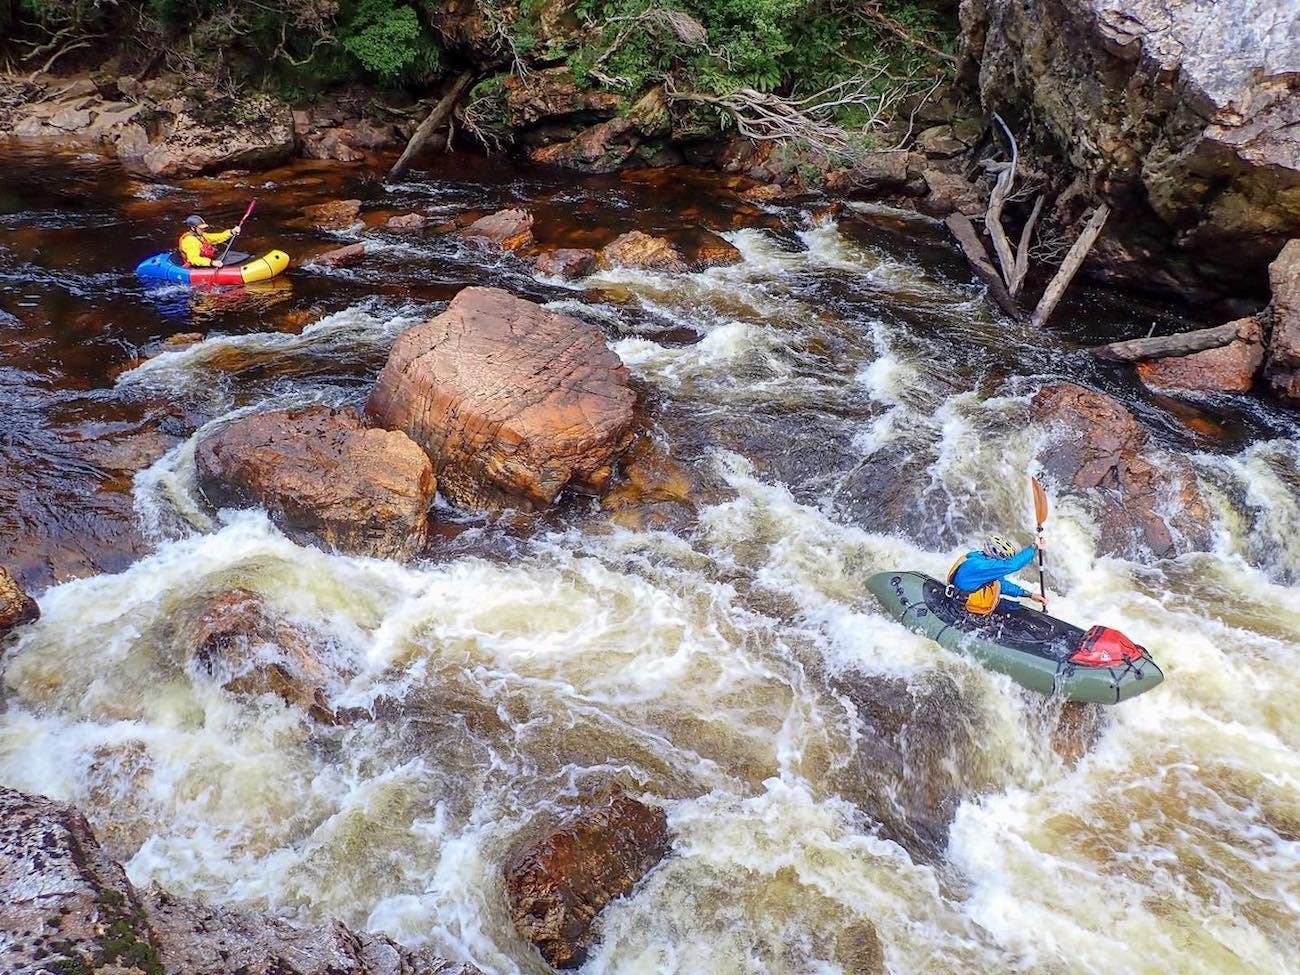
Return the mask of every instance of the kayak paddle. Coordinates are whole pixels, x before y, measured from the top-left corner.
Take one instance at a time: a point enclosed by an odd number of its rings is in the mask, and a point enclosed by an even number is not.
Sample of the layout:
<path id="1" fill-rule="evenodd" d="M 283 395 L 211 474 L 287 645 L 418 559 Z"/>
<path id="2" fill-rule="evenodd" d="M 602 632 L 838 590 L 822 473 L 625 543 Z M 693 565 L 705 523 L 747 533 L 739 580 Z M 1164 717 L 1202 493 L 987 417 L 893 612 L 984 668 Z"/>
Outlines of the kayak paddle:
<path id="1" fill-rule="evenodd" d="M 1042 540 L 1044 523 L 1048 516 L 1048 501 L 1045 489 L 1037 477 L 1031 477 L 1038 536 L 1039 541 L 1038 556 L 1040 583 L 1040 592 L 1044 601 L 1042 608 L 1043 613 L 1047 610 L 1046 601 L 1044 555 L 1041 544 Z"/>
<path id="2" fill-rule="evenodd" d="M 250 202 L 246 211 L 237 226 L 241 232 L 244 224 L 253 212 L 256 202 L 254 197 Z M 223 264 L 228 253 L 237 235 L 232 235 L 220 257 Z"/>

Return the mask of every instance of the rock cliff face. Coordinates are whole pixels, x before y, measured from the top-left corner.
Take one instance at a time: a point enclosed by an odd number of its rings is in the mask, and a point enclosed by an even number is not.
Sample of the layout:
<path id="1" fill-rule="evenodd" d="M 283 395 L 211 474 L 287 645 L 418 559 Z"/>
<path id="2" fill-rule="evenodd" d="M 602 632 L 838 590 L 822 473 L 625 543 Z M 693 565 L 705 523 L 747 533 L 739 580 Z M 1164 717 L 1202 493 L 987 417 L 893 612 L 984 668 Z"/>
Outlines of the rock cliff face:
<path id="1" fill-rule="evenodd" d="M 436 958 L 428 949 L 411 950 L 381 935 L 353 932 L 337 922 L 303 929 L 262 913 L 209 907 L 194 901 L 173 897 L 155 888 L 140 894 L 128 880 L 121 866 L 105 854 L 85 818 L 66 804 L 0 787 L 0 971 L 22 975 L 77 973 L 84 975 L 373 975 L 480 975 L 477 968 Z"/>
<path id="2" fill-rule="evenodd" d="M 977 82 L 984 108 L 1001 113 L 1015 129 L 1029 132 L 1037 145 L 1062 158 L 1082 178 L 1085 194 L 1108 200 L 1116 210 L 1109 229 L 1095 253 L 1094 269 L 1134 282 L 1169 250 L 1177 257 L 1159 284 L 1187 292 L 1200 279 L 1222 290 L 1264 290 L 1266 265 L 1300 228 L 1300 32 L 1294 0 L 962 0 L 963 72 Z"/>

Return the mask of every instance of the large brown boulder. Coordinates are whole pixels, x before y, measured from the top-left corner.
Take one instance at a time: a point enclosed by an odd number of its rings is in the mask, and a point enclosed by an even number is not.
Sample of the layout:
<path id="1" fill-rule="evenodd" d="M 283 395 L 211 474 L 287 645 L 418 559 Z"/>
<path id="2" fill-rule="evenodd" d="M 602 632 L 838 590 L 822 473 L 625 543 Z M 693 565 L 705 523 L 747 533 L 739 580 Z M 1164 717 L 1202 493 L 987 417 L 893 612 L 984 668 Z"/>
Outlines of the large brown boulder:
<path id="1" fill-rule="evenodd" d="M 150 175 L 167 178 L 185 177 L 228 169 L 256 170 L 273 166 L 288 159 L 295 149 L 296 139 L 292 115 L 288 106 L 267 95 L 242 96 L 238 104 L 232 99 L 205 100 L 182 110 L 165 124 L 163 139 L 144 148 L 138 157 L 127 155 L 124 161 L 147 171 Z"/>
<path id="2" fill-rule="evenodd" d="M 1273 327 L 1269 347 L 1267 375 L 1271 385 L 1279 394 L 1293 400 L 1300 400 L 1300 238 L 1290 241 L 1269 268 L 1270 285 L 1272 294 Z"/>
<path id="3" fill-rule="evenodd" d="M 40 615 L 39 606 L 4 567 L 0 565 L 0 638 L 17 626 L 37 620 Z"/>
<path id="4" fill-rule="evenodd" d="M 122 868 L 105 854 L 85 818 L 69 805 L 0 787 L 0 970 L 13 973 L 99 975 L 227 975 L 269 973 L 280 975 L 481 975 L 473 966 L 439 959 L 427 949 L 410 950 L 379 934 L 352 931 L 336 922 L 302 929 L 263 913 L 208 906 L 152 889 L 141 895 L 128 880 Z"/>
<path id="5" fill-rule="evenodd" d="M 1244 275 L 1250 287 L 1262 290 L 1264 268 L 1290 237 L 1300 236 L 1300 92 L 1294 80 L 1300 68 L 1300 40 L 1294 0 L 1243 0 L 1233 3 L 1121 0 L 964 0 L 961 6 L 963 70 L 977 82 L 984 108 L 1026 123 L 1018 130 L 1022 158 L 1036 145 L 1063 160 L 1089 193 L 1112 204 L 1114 214 L 1105 232 L 1126 242 L 1116 253 L 1133 257 L 1131 266 L 1110 269 L 1136 284 L 1147 284 L 1152 266 L 1168 265 L 1183 290 L 1206 278 L 1229 293 L 1240 293 Z"/>
<path id="6" fill-rule="evenodd" d="M 475 221 L 463 233 L 465 240 L 481 248 L 508 251 L 519 251 L 533 244 L 533 216 L 525 210 L 516 208 L 499 211 Z"/>
<path id="7" fill-rule="evenodd" d="M 673 243 L 665 238 L 655 237 L 640 231 L 631 231 L 620 236 L 603 248 L 600 255 L 601 263 L 606 266 L 619 266 L 629 268 L 680 273 L 687 271 L 688 267 L 681 253 Z"/>
<path id="8" fill-rule="evenodd" d="M 315 720 L 331 724 L 335 719 L 324 690 L 334 677 L 312 646 L 306 633 L 269 612 L 259 596 L 246 590 L 234 590 L 209 601 L 195 622 L 182 633 L 183 652 L 193 668 L 203 675 L 220 681 L 223 688 L 237 694 L 274 694 L 292 706 L 302 708 Z"/>
<path id="9" fill-rule="evenodd" d="M 1240 337 L 1224 346 L 1186 355 L 1147 360 L 1137 364 L 1137 373 L 1148 386 L 1161 389 L 1177 389 L 1206 392 L 1249 392 L 1264 361 L 1263 331 L 1257 319 L 1249 318 L 1236 321 Z"/>
<path id="10" fill-rule="evenodd" d="M 1211 531 L 1210 516 L 1191 466 L 1183 459 L 1150 446 L 1148 435 L 1124 406 L 1112 397 L 1070 383 L 1043 388 L 1031 401 L 1032 418 L 1053 428 L 1053 434 L 1041 458 L 1046 472 L 1067 491 L 1085 493 L 1100 503 L 1097 515 L 1101 551 L 1129 558 L 1137 557 L 1145 550 L 1158 558 L 1208 549 Z"/>
<path id="11" fill-rule="evenodd" d="M 402 433 L 367 428 L 356 411 L 316 406 L 303 409 L 275 411 L 244 416 L 201 440 L 195 452 L 199 486 L 208 501 L 218 507 L 263 507 L 284 533 L 298 541 L 345 553 L 406 560 L 423 548 L 428 528 L 428 512 L 438 488 L 432 466 L 420 448 Z"/>
<path id="12" fill-rule="evenodd" d="M 536 268 L 540 274 L 569 280 L 573 280 L 584 276 L 594 269 L 597 257 L 596 252 L 588 248 L 561 248 L 543 253 L 536 259 Z"/>
<path id="13" fill-rule="evenodd" d="M 473 287 L 461 291 L 443 314 L 400 335 L 367 405 L 367 413 L 382 427 L 404 431 L 432 457 L 444 496 L 464 507 L 489 510 L 512 506 L 539 508 L 549 505 L 565 487 L 597 493 L 606 489 L 614 461 L 631 440 L 635 399 L 627 371 L 595 327 L 497 289 Z"/>
<path id="14" fill-rule="evenodd" d="M 329 250 L 310 259 L 311 264 L 326 267 L 346 267 L 354 265 L 365 259 L 366 253 L 366 246 L 364 242 L 357 242 L 343 247 Z"/>
<path id="15" fill-rule="evenodd" d="M 628 893 L 669 852 L 670 840 L 665 812 L 618 793 L 601 805 L 586 810 L 558 830 L 516 852 L 504 869 L 506 897 L 512 919 L 519 933 L 536 947 L 546 961 L 556 968 L 577 968 L 585 961 L 591 938 L 592 919 L 611 901 Z"/>

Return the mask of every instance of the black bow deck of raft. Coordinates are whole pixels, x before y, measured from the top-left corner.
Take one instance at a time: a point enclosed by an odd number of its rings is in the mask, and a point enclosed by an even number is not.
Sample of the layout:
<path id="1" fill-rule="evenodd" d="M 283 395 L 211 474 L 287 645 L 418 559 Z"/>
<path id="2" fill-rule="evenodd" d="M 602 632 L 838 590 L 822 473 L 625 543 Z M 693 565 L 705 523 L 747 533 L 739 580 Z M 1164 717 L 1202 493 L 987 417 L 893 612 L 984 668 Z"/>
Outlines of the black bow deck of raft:
<path id="1" fill-rule="evenodd" d="M 1070 660 L 1084 646 L 1086 631 L 1049 615 L 1019 606 L 980 618 L 966 611 L 959 601 L 946 595 L 944 584 L 919 572 L 899 571 L 872 575 L 866 586 L 886 610 L 908 628 L 931 638 L 946 648 L 972 656 L 993 671 L 1005 674 L 1029 689 L 1048 695 L 1057 695 L 1076 701 L 1114 705 L 1151 689 L 1163 680 L 1163 672 L 1144 648 L 1135 660 L 1120 660 L 1113 666 L 1095 666 Z"/>

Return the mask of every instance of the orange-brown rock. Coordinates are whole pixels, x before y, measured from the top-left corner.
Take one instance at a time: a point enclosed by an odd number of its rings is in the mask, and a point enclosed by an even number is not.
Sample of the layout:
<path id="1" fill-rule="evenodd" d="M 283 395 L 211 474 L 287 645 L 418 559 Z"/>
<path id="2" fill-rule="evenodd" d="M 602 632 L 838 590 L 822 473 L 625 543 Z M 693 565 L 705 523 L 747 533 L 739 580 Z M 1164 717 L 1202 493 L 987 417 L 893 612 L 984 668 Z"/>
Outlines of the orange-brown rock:
<path id="1" fill-rule="evenodd" d="M 1154 388 L 1214 392 L 1249 392 L 1264 361 L 1263 331 L 1256 319 L 1244 319 L 1236 323 L 1241 337 L 1224 346 L 1187 355 L 1162 358 L 1140 362 L 1136 368 L 1144 383 Z"/>
<path id="2" fill-rule="evenodd" d="M 432 457 L 442 491 L 454 503 L 471 509 L 544 508 L 566 487 L 599 494 L 607 486 L 615 459 L 631 440 L 635 398 L 627 371 L 597 328 L 495 288 L 465 288 L 439 316 L 399 336 L 366 407 L 377 424 L 405 432 Z"/>
<path id="3" fill-rule="evenodd" d="M 201 332 L 177 333 L 163 340 L 163 345 L 175 347 L 196 344 L 205 340 L 205 334 Z"/>
<path id="4" fill-rule="evenodd" d="M 411 231 L 424 229 L 428 222 L 427 218 L 422 214 L 412 212 L 407 214 L 391 216 L 385 223 L 385 229 L 396 231 Z"/>
<path id="5" fill-rule="evenodd" d="M 1273 325 L 1268 352 L 1267 376 L 1272 387 L 1280 395 L 1289 399 L 1300 401 L 1300 238 L 1288 242 L 1268 269 L 1272 296 Z"/>
<path id="6" fill-rule="evenodd" d="M 344 229 L 356 223 L 360 218 L 362 204 L 359 199 L 330 201 L 305 207 L 302 212 L 310 224 L 320 229 Z"/>
<path id="7" fill-rule="evenodd" d="M 40 615 L 39 607 L 6 568 L 0 566 L 0 638 L 17 626 L 37 620 Z"/>
<path id="8" fill-rule="evenodd" d="M 683 273 L 689 269 L 680 252 L 672 242 L 664 238 L 652 236 L 640 231 L 631 231 L 620 236 L 603 248 L 600 257 L 601 263 L 606 266 L 618 266 L 637 269 Z"/>
<path id="9" fill-rule="evenodd" d="M 590 942 L 592 920 L 609 902 L 628 893 L 669 851 L 670 839 L 664 810 L 646 805 L 625 795 L 616 794 L 603 804 L 587 810 L 560 829 L 517 852 L 504 869 L 506 896 L 512 920 L 520 934 L 534 945 L 547 962 L 557 968 L 576 968 L 585 961 Z"/>
<path id="10" fill-rule="evenodd" d="M 406 560 L 421 549 L 428 533 L 428 512 L 437 488 L 431 464 L 421 449 L 402 433 L 366 428 L 355 411 L 316 406 L 303 409 L 275 411 L 244 416 L 201 440 L 196 450 L 197 478 L 204 496 L 217 507 L 263 506 L 280 529 L 295 540 L 346 553 Z"/>
<path id="11" fill-rule="evenodd" d="M 302 708 L 315 720 L 331 724 L 335 719 L 324 690 L 334 676 L 327 670 L 303 631 L 269 613 L 259 595 L 237 588 L 210 601 L 194 624 L 181 635 L 186 657 L 199 672 L 220 682 L 223 688 L 237 694 L 274 694 L 290 705 Z"/>
<path id="12" fill-rule="evenodd" d="M 1068 766 L 1073 767 L 1093 748 L 1104 730 L 1107 709 L 1100 704 L 1072 701 L 1065 701 L 1060 703 L 1060 709 L 1051 732 L 1051 741 L 1053 749 Z"/>
<path id="13" fill-rule="evenodd" d="M 768 202 L 780 199 L 787 194 L 785 188 L 779 184 L 773 183 L 765 183 L 753 186 L 741 192 L 740 196 L 747 201 L 756 202 Z"/>
<path id="14" fill-rule="evenodd" d="M 1149 438 L 1132 414 L 1114 398 L 1073 384 L 1062 384 L 1046 387 L 1033 398 L 1030 411 L 1035 420 L 1052 426 L 1053 434 L 1041 457 L 1046 472 L 1066 490 L 1086 493 L 1101 502 L 1097 517 L 1101 548 L 1104 552 L 1134 558 L 1145 550 L 1159 558 L 1209 548 L 1211 520 L 1191 466 L 1182 459 L 1149 446 Z"/>
<path id="15" fill-rule="evenodd" d="M 466 241 L 485 249 L 497 249 L 507 251 L 517 251 L 529 247 L 533 242 L 532 226 L 534 217 L 526 211 L 517 208 L 502 210 L 479 219 L 466 228 L 463 235 Z"/>
<path id="16" fill-rule="evenodd" d="M 538 255 L 536 267 L 540 274 L 569 280 L 573 280 L 589 274 L 595 267 L 597 256 L 595 251 L 587 248 L 561 248 Z"/>
<path id="17" fill-rule="evenodd" d="M 344 267 L 353 265 L 363 260 L 366 254 L 366 246 L 362 241 L 339 248 L 333 249 L 311 258 L 310 263 L 326 267 Z"/>
<path id="18" fill-rule="evenodd" d="M 742 262 L 741 252 L 732 244 L 724 238 L 710 232 L 706 232 L 694 251 L 691 264 L 695 270 L 713 267 L 731 265 Z"/>

